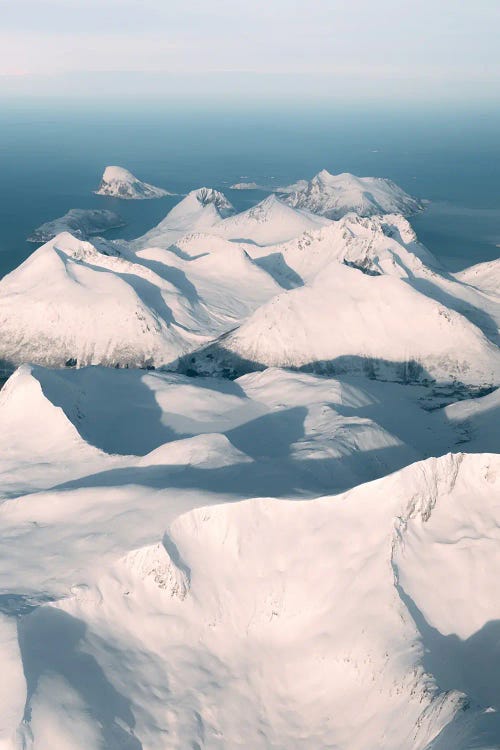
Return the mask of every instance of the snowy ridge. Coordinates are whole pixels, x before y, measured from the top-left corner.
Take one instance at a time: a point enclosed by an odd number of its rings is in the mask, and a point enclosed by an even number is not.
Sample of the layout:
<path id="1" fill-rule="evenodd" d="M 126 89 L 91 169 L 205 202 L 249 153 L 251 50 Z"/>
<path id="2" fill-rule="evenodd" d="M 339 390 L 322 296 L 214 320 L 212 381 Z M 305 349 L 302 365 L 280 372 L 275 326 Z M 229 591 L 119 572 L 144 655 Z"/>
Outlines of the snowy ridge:
<path id="1" fill-rule="evenodd" d="M 139 200 L 160 198 L 173 194 L 163 189 L 141 181 L 129 171 L 121 167 L 115 166 L 109 166 L 105 168 L 99 187 L 95 192 L 98 195 L 113 197 L 126 200 Z"/>
<path id="2" fill-rule="evenodd" d="M 160 366 L 175 363 L 177 357 L 233 327 L 264 301 L 278 292 L 281 288 L 242 251 L 236 249 L 229 262 L 221 263 L 214 254 L 207 253 L 203 257 L 184 260 L 174 252 L 161 251 L 126 254 L 126 248 L 104 243 L 98 247 L 63 233 L 36 251 L 26 262 L 0 282 L 0 358 L 12 366 L 27 360 L 50 366 L 98 364 L 129 366 Z M 52 281 L 50 291 L 45 287 L 44 281 L 49 275 Z"/>
<path id="3" fill-rule="evenodd" d="M 333 262 L 341 262 L 358 268 L 368 274 L 375 275 L 386 274 L 408 277 L 431 269 L 437 271 L 441 269 L 439 262 L 418 240 L 408 221 L 399 215 L 363 218 L 351 213 L 338 221 L 334 221 L 323 227 L 306 232 L 291 240 L 260 251 L 247 246 L 247 251 L 254 257 L 263 258 L 267 256 L 269 270 L 273 266 L 272 262 L 275 258 L 276 272 L 279 276 L 280 262 L 300 276 L 302 282 L 309 282 L 329 265 Z"/>
<path id="4" fill-rule="evenodd" d="M 303 181 L 283 189 L 284 199 L 290 206 L 310 211 L 332 219 L 338 219 L 350 212 L 354 212 L 361 216 L 369 216 L 379 214 L 397 213 L 409 215 L 423 209 L 423 203 L 409 195 L 389 179 L 370 177 L 360 177 L 347 173 L 332 175 L 326 170 L 322 170 L 308 182 Z"/>
<path id="5" fill-rule="evenodd" d="M 0 283 L 0 357 L 10 368 L 27 360 L 50 366 L 97 364 L 175 368 L 180 358 L 234 330 L 219 346 L 260 367 L 267 365 L 317 368 L 329 372 L 335 359 L 338 372 L 360 372 L 369 367 L 373 377 L 454 381 L 489 387 L 497 384 L 495 344 L 500 340 L 500 305 L 496 296 L 447 273 L 418 241 L 409 223 L 398 214 L 363 218 L 352 214 L 333 222 L 287 206 L 273 195 L 242 214 L 227 216 L 233 209 L 222 193 L 202 187 L 179 202 L 156 228 L 132 243 L 96 241 L 93 246 L 63 233 L 43 247 Z M 240 374 L 250 369 L 222 363 L 214 366 L 180 364 L 184 370 Z M 273 322 L 275 311 L 279 318 L 290 304 L 290 320 L 299 317 L 286 331 Z M 458 340 L 463 330 L 472 348 L 459 356 Z M 433 318 L 434 333 L 423 337 L 423 321 Z M 42 284 L 48 273 L 55 281 L 50 294 Z M 390 310 L 397 303 L 400 317 L 396 320 Z M 428 311 L 419 321 L 415 319 L 417 309 Z M 380 322 L 383 308 L 387 317 L 387 327 Z M 234 331 L 243 321 L 247 327 Z M 291 293 L 277 297 L 283 289 Z"/>
<path id="6" fill-rule="evenodd" d="M 207 188 L 191 191 L 150 232 L 134 241 L 89 241 L 61 232 L 0 282 L 0 364 L 5 371 L 20 365 L 0 391 L 0 705 L 0 748 L 7 750 L 319 750 L 491 750 L 500 746 L 500 605 L 497 594 L 500 567 L 500 357 L 500 299 L 494 284 L 495 262 L 450 275 L 419 242 L 404 214 L 421 205 L 388 181 L 321 173 L 309 183 L 301 182 L 237 215 L 223 193 Z"/>
<path id="7" fill-rule="evenodd" d="M 305 231 L 320 227 L 328 222 L 320 217 L 315 216 L 307 211 L 296 210 L 289 207 L 275 196 L 271 195 L 252 208 L 228 218 L 213 228 L 213 233 L 230 240 L 239 240 L 254 243 L 258 245 L 271 245 L 291 239 Z"/>
<path id="8" fill-rule="evenodd" d="M 2 323 L 0 338 L 1 359 L 16 364 L 27 360 L 55 366 L 98 363 L 143 366 L 160 358 L 165 361 L 175 359 L 180 351 L 189 349 L 189 338 L 174 320 L 175 314 L 189 318 L 189 310 L 177 290 L 147 269 L 135 266 L 125 259 L 101 253 L 90 243 L 80 241 L 67 234 L 62 234 L 36 251 L 24 264 L 3 279 L 0 285 L 0 319 Z M 44 279 L 50 277 L 52 282 L 50 292 L 45 288 Z M 169 308 L 161 295 L 162 291 L 169 292 Z M 195 340 L 195 334 L 191 334 L 191 341 Z"/>
<path id="9" fill-rule="evenodd" d="M 463 447 L 480 450 L 499 441 L 496 394 L 440 409 L 427 410 L 428 388 L 352 377 L 338 380 L 271 368 L 230 381 L 194 379 L 177 374 L 94 367 L 57 370 L 23 366 L 0 393 L 0 476 L 9 498 L 0 505 L 0 607 L 0 654 L 11 690 L 3 699 L 1 736 L 9 748 L 73 747 L 73 737 L 83 738 L 86 750 L 137 746 L 179 749 L 211 739 L 223 750 L 244 745 L 263 750 L 274 744 L 298 750 L 336 745 L 349 750 L 379 749 L 462 750 L 494 748 L 500 726 L 485 710 L 496 703 L 496 654 L 490 647 L 499 613 L 495 589 L 499 566 L 499 456 L 454 454 L 412 463 L 420 457 Z M 464 444 L 462 413 L 467 413 L 470 441 Z M 483 664 L 479 681 L 470 664 Z M 332 488 L 352 488 L 334 497 Z"/>
<path id="10" fill-rule="evenodd" d="M 497 297 L 500 295 L 500 259 L 497 260 L 480 263 L 455 274 L 455 277 L 460 281 L 478 288 L 482 291 Z"/>
<path id="11" fill-rule="evenodd" d="M 463 555 L 460 540 L 464 522 L 473 544 L 467 548 L 485 591 L 493 589 L 499 562 L 491 543 L 482 540 L 481 528 L 498 524 L 497 494 L 500 471 L 498 455 L 462 455 L 431 459 L 339 496 L 303 502 L 262 499 L 194 509 L 172 522 L 163 543 L 144 546 L 111 565 L 86 592 L 40 608 L 25 618 L 23 649 L 27 661 L 40 631 L 46 635 L 42 674 L 50 672 L 52 680 L 36 679 L 29 684 L 30 728 L 35 743 L 63 741 L 67 722 L 78 722 L 91 750 L 115 737 L 160 747 L 168 735 L 171 746 L 180 749 L 210 736 L 223 748 L 237 747 L 244 729 L 246 746 L 264 750 L 272 743 L 293 749 L 322 747 L 334 743 L 347 750 L 375 747 L 387 750 L 492 747 L 499 722 L 488 722 L 484 700 L 494 701 L 494 663 L 477 683 L 457 642 L 439 663 L 439 640 L 448 638 L 440 598 L 452 603 L 462 582 L 449 586 Z M 117 718 L 112 703 L 97 703 L 93 691 L 81 692 L 78 659 L 61 662 L 61 634 L 72 632 L 74 621 L 85 625 L 78 644 L 127 698 L 132 712 Z M 500 615 L 495 596 L 471 613 L 463 594 L 453 609 L 453 631 L 467 640 Z M 59 688 L 67 679 L 84 702 L 59 701 Z M 480 601 L 474 592 L 472 575 L 465 582 L 468 600 Z M 482 658 L 489 654 L 487 643 L 478 642 Z M 95 669 L 87 678 L 97 688 Z M 436 642 L 426 624 L 437 627 Z"/>
<path id="12" fill-rule="evenodd" d="M 436 302 L 396 277 L 383 275 L 371 277 L 357 269 L 340 264 L 329 265 L 310 285 L 283 293 L 259 308 L 240 328 L 224 337 L 216 344 L 190 358 L 190 367 L 197 372 L 207 374 L 226 371 L 234 376 L 250 370 L 273 366 L 307 368 L 323 373 L 361 372 L 382 379 L 404 381 L 436 381 L 489 386 L 498 384 L 500 380 L 500 351 L 484 336 L 483 332 L 461 315 Z"/>
<path id="13" fill-rule="evenodd" d="M 156 247 L 167 248 L 188 232 L 207 230 L 235 211 L 232 205 L 222 193 L 211 188 L 201 188 L 191 192 L 176 205 L 158 225 L 136 240 L 133 244 L 136 248 Z"/>

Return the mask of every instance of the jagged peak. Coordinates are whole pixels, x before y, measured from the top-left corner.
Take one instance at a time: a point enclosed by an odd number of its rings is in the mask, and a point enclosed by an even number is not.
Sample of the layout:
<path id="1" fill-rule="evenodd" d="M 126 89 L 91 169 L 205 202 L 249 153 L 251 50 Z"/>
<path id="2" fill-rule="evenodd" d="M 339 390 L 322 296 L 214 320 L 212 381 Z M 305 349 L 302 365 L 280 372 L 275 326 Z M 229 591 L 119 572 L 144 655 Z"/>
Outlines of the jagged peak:
<path id="1" fill-rule="evenodd" d="M 223 193 L 213 188 L 202 187 L 192 191 L 188 195 L 196 198 L 200 205 L 205 206 L 213 204 L 218 211 L 222 214 L 222 212 L 228 212 L 232 213 L 234 211 L 234 207 Z"/>
<path id="2" fill-rule="evenodd" d="M 190 584 L 189 569 L 178 559 L 172 559 L 178 556 L 177 547 L 166 534 L 162 542 L 134 550 L 126 555 L 123 561 L 126 567 L 132 572 L 133 576 L 142 581 L 150 581 L 159 589 L 166 592 L 172 597 L 185 598 L 189 590 Z"/>

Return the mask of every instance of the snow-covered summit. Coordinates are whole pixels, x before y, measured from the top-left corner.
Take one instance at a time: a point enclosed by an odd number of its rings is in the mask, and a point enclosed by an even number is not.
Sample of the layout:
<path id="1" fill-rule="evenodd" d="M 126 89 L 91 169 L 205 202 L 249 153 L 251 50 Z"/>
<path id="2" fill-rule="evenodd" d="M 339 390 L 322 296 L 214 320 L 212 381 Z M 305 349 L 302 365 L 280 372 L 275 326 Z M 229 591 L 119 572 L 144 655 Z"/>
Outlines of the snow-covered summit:
<path id="1" fill-rule="evenodd" d="M 167 196 L 173 194 L 163 189 L 141 181 L 128 170 L 122 167 L 116 166 L 107 166 L 104 171 L 99 188 L 95 191 L 97 195 L 107 196 L 129 200 L 135 200 L 152 199 Z"/>
<path id="2" fill-rule="evenodd" d="M 423 205 L 419 200 L 409 195 L 389 179 L 372 177 L 358 177 L 349 173 L 333 175 L 326 170 L 322 170 L 308 182 L 301 181 L 287 188 L 282 188 L 283 200 L 290 206 L 307 210 L 332 219 L 337 219 L 351 211 L 361 216 L 369 216 L 378 214 L 397 213 L 408 215 L 422 209 Z"/>
<path id="3" fill-rule="evenodd" d="M 311 283 L 278 295 L 263 305 L 237 329 L 191 359 L 191 368 L 202 374 L 228 372 L 234 375 L 271 366 L 289 367 L 310 370 L 326 374 L 363 373 L 380 379 L 408 382 L 432 381 L 464 384 L 470 386 L 490 386 L 500 384 L 500 350 L 469 320 L 449 307 L 415 288 L 398 276 L 366 274 L 362 269 L 333 261 Z"/>
<path id="4" fill-rule="evenodd" d="M 202 206 L 206 206 L 213 205 L 217 211 L 219 216 L 223 218 L 234 213 L 234 208 L 224 194 L 212 188 L 203 187 L 189 193 L 188 197 L 198 202 Z M 184 205 L 188 205 L 185 202 Z"/>
<path id="5" fill-rule="evenodd" d="M 431 269 L 442 270 L 440 263 L 417 239 L 416 234 L 407 220 L 400 215 L 361 217 L 351 212 L 337 221 L 328 222 L 325 226 L 306 232 L 288 241 L 269 247 L 255 250 L 248 248 L 250 254 L 260 258 L 271 270 L 274 262 L 277 278 L 281 277 L 278 258 L 284 274 L 290 270 L 305 283 L 310 281 L 319 273 L 333 262 L 340 262 L 358 268 L 368 275 L 390 274 L 407 277 L 426 270 L 431 274 Z M 264 252 L 268 253 L 267 260 Z"/>
<path id="6" fill-rule="evenodd" d="M 154 247 L 167 248 L 188 232 L 201 231 L 206 231 L 234 213 L 234 208 L 224 194 L 212 188 L 203 187 L 192 191 L 173 207 L 167 215 L 159 224 L 133 242 L 135 247 Z"/>
<path id="7" fill-rule="evenodd" d="M 286 241 L 298 236 L 305 231 L 314 229 L 324 225 L 329 221 L 304 210 L 293 208 L 282 201 L 275 195 L 270 195 L 253 207 L 229 218 L 214 227 L 213 233 L 228 239 L 245 241 L 264 246 Z"/>
<path id="8" fill-rule="evenodd" d="M 101 240 L 94 245 L 64 232 L 38 249 L 19 267 L 0 281 L 0 360 L 12 366 L 27 362 L 56 366 L 94 364 L 130 366 L 166 366 L 176 361 L 177 357 L 233 328 L 261 304 L 280 291 L 278 284 L 239 248 L 232 248 L 222 256 L 209 250 L 200 257 L 180 257 L 175 252 L 154 248 L 133 253 L 128 248 Z"/>
<path id="9" fill-rule="evenodd" d="M 29 591 L 42 600 L 23 615 L 2 618 L 2 661 L 9 685 L 3 696 L 5 737 L 28 737 L 33 748 L 72 747 L 76 725 L 90 750 L 106 747 L 164 747 L 166 736 L 172 749 L 210 745 L 225 750 L 248 746 L 253 750 L 323 748 L 404 750 L 483 750 L 498 747 L 498 655 L 492 645 L 497 642 L 500 611 L 496 590 L 500 564 L 498 546 L 500 465 L 498 456 L 458 454 L 429 459 L 340 495 L 302 501 L 259 497 L 241 502 L 218 493 L 184 492 L 167 484 L 178 477 L 163 466 L 105 473 L 89 484 L 89 476 L 67 488 L 28 495 L 0 507 L 3 534 L 1 579 L 5 606 L 19 607 L 30 598 L 17 593 Z M 194 471 L 187 466 L 180 476 L 193 473 L 207 481 L 232 469 Z M 36 552 L 36 565 L 26 551 Z M 20 553 L 18 538 L 26 543 Z"/>

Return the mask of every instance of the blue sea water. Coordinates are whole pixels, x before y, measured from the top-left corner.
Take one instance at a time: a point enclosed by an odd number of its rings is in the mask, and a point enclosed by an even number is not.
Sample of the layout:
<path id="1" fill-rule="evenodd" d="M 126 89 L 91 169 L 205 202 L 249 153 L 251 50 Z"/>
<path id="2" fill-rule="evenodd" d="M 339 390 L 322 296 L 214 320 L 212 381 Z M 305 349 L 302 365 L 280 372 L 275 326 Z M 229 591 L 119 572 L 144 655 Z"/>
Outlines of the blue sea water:
<path id="1" fill-rule="evenodd" d="M 453 111 L 445 109 L 400 111 L 396 108 L 369 109 L 305 104 L 260 107 L 220 105 L 209 107 L 163 102 L 83 102 L 3 100 L 0 104 L 0 277 L 12 270 L 35 249 L 25 238 L 42 222 L 61 216 L 71 208 L 108 208 L 116 211 L 127 221 L 127 227 L 111 232 L 106 236 L 134 238 L 161 220 L 179 198 L 128 202 L 93 195 L 106 164 L 126 166 L 141 179 L 181 194 L 203 185 L 222 189 L 238 209 L 243 209 L 265 196 L 257 191 L 231 191 L 228 186 L 240 180 L 281 184 L 311 176 L 320 170 L 389 177 L 409 192 L 430 201 L 427 210 L 411 219 L 419 237 L 451 270 L 498 257 L 500 241 L 500 111 Z"/>

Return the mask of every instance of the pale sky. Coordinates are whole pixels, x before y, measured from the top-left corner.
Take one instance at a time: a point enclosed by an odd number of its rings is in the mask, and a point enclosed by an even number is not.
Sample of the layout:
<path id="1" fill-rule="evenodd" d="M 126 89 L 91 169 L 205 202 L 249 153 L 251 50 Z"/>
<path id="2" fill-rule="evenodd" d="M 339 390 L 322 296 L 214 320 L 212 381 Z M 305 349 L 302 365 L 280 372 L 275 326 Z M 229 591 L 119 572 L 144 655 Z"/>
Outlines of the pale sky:
<path id="1" fill-rule="evenodd" d="M 63 92 L 91 87 L 97 92 L 216 94 L 228 91 L 269 96 L 282 94 L 347 95 L 422 97 L 474 97 L 491 100 L 500 94 L 500 0 L 68 0 L 0 0 L 0 91 L 28 93 Z"/>

